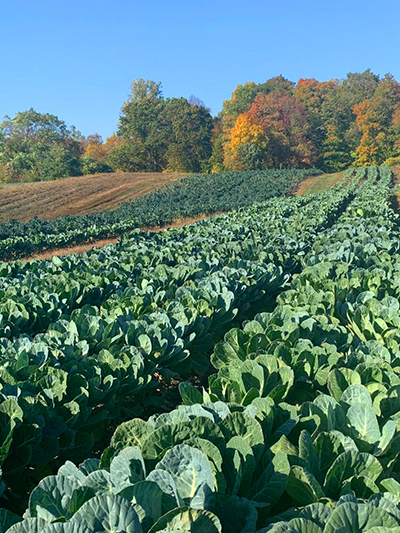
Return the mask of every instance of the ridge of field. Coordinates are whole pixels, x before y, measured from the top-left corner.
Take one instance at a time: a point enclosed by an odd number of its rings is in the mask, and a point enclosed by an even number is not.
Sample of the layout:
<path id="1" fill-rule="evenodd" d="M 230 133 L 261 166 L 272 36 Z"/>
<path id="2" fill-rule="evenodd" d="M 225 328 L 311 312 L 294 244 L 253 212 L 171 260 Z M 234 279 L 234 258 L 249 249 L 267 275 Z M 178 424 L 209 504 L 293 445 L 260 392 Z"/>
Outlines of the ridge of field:
<path id="1" fill-rule="evenodd" d="M 25 222 L 35 217 L 45 220 L 49 220 L 68 215 L 81 215 L 115 209 L 122 203 L 147 194 L 164 186 L 173 183 L 185 175 L 181 173 L 139 173 L 118 172 L 67 178 L 62 180 L 6 185 L 0 187 L 0 223 L 15 219 Z"/>
<path id="2" fill-rule="evenodd" d="M 79 210 L 83 209 L 83 205 L 89 206 L 86 212 L 97 213 L 108 204 L 110 209 L 126 199 L 132 199 L 149 193 L 160 185 L 156 180 L 161 176 L 163 185 L 169 179 L 178 180 L 182 175 L 156 173 L 150 174 L 120 173 L 96 175 L 96 179 L 102 179 L 96 189 L 89 180 L 94 176 L 86 176 L 84 181 L 83 188 L 80 183 L 77 190 L 87 189 L 92 192 L 88 198 L 76 203 L 69 203 L 59 206 L 60 211 L 66 214 L 80 214 Z M 26 258 L 28 260 L 40 260 L 49 259 L 54 256 L 61 257 L 73 253 L 83 253 L 93 249 L 102 247 L 117 243 L 120 237 L 112 237 L 105 239 L 97 239 L 90 242 L 38 252 Z M 331 188 L 342 179 L 344 172 L 329 174 L 323 174 L 316 176 L 309 176 L 302 181 L 295 192 L 296 196 L 323 192 Z M 179 218 L 164 226 L 151 228 L 141 228 L 142 230 L 159 231 L 173 227 L 179 227 L 199 221 L 208 217 L 204 214 L 195 217 Z M 22 210 L 23 216 L 22 221 L 30 219 L 26 206 L 30 207 L 34 203 L 34 199 L 29 197 L 28 189 L 22 198 L 26 200 L 26 204 L 18 204 L 18 200 L 15 200 L 16 207 L 15 212 Z M 43 211 L 46 205 L 45 201 L 32 206 L 36 213 Z M 67 189 L 71 188 L 72 182 L 83 178 L 69 178 L 61 182 L 62 186 L 66 181 Z M 103 202 L 96 205 L 95 199 L 99 197 L 96 191 L 101 188 Z M 54 219 L 53 212 L 49 213 L 44 212 L 44 218 L 48 220 Z M 117 188 L 123 188 L 124 192 L 119 193 L 116 197 L 111 197 Z M 115 177 L 116 182 L 108 186 L 110 176 Z M 40 182 L 42 186 L 53 185 L 55 182 Z M 145 183 L 142 180 L 142 175 L 151 180 Z M 23 184 L 14 185 L 15 188 L 21 188 Z M 34 196 L 41 200 L 42 196 L 38 194 Z M 2 189 L 0 189 L 0 206 L 2 195 Z M 3 217 L 7 219 L 8 215 L 3 213 Z M 72 192 L 71 199 L 75 196 Z M 28 186 L 35 184 L 24 184 Z"/>
<path id="3" fill-rule="evenodd" d="M 52 220 L 33 219 L 25 222 L 14 220 L 0 224 L 0 258 L 7 259 L 30 256 L 45 250 L 57 249 L 94 241 L 116 237 L 135 229 L 166 226 L 178 219 L 195 217 L 201 215 L 209 215 L 251 205 L 272 198 L 291 194 L 305 177 L 321 173 L 316 169 L 271 169 L 267 170 L 236 172 L 228 172 L 213 174 L 194 174 L 145 195 L 123 203 L 115 209 L 81 215 L 60 217 Z"/>
<path id="4" fill-rule="evenodd" d="M 344 171 L 307 177 L 301 182 L 294 194 L 298 196 L 321 193 L 330 189 L 340 182 L 344 175 Z M 51 259 L 53 256 L 60 257 L 73 253 L 83 253 L 91 250 L 95 248 L 101 248 L 118 242 L 120 237 L 112 237 L 114 238 L 96 240 L 92 242 L 68 247 L 49 250 L 35 254 L 25 259 L 28 260 L 38 260 Z M 203 220 L 211 215 L 199 215 L 195 217 L 180 218 L 171 223 L 161 227 L 151 228 L 140 228 L 144 231 L 160 231 L 171 228 L 177 228 Z M 400 167 L 397 167 L 399 179 L 400 182 Z M 394 173 L 396 177 L 395 166 Z"/>

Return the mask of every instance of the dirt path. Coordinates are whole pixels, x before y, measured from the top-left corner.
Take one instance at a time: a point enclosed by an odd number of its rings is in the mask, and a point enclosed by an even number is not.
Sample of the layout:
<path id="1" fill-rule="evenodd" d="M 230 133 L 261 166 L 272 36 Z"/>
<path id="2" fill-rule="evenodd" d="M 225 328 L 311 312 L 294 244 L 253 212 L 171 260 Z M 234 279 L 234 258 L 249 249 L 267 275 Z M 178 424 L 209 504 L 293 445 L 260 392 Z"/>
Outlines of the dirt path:
<path id="1" fill-rule="evenodd" d="M 393 194 L 391 198 L 391 205 L 394 211 L 399 212 L 400 210 L 400 166 L 397 166 L 399 165 L 391 167 L 394 176 L 394 180 L 393 185 L 394 189 Z"/>
<path id="2" fill-rule="evenodd" d="M 400 165 L 395 165 L 397 166 L 392 166 L 391 169 L 394 175 L 394 183 L 395 185 L 399 185 L 400 183 Z"/>
<path id="3" fill-rule="evenodd" d="M 24 261 L 41 260 L 46 260 L 51 259 L 54 255 L 59 257 L 71 254 L 78 254 L 86 252 L 96 248 L 100 248 L 108 245 L 115 244 L 120 240 L 120 236 L 115 238 L 103 239 L 95 241 L 89 243 L 85 243 L 68 247 L 51 250 L 47 250 L 21 259 Z M 178 219 L 171 223 L 162 227 L 141 228 L 141 231 L 148 231 L 156 233 L 171 228 L 179 228 L 203 220 L 221 213 L 216 213 L 212 215 L 207 215 L 203 214 L 195 217 Z"/>

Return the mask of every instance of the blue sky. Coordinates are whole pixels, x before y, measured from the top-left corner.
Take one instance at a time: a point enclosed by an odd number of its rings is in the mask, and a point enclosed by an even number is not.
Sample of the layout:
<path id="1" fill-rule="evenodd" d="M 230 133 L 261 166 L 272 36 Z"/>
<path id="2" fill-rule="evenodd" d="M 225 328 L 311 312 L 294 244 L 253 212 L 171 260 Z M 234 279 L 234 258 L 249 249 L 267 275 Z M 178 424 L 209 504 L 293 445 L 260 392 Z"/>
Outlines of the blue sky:
<path id="1" fill-rule="evenodd" d="M 216 114 L 237 84 L 249 81 L 261 82 L 280 73 L 295 82 L 301 77 L 314 77 L 320 80 L 343 77 L 350 71 L 362 71 L 368 68 L 381 75 L 389 71 L 400 80 L 400 43 L 398 36 L 400 5 L 399 0 L 335 0 L 274 0 L 203 0 L 195 2 L 179 0 L 67 0 L 0 0 L 0 117 L 33 107 L 36 111 L 54 113 L 86 135 L 97 132 L 105 138 L 116 130 L 121 105 L 128 95 L 131 81 L 138 77 L 162 81 L 165 96 L 199 96 Z"/>

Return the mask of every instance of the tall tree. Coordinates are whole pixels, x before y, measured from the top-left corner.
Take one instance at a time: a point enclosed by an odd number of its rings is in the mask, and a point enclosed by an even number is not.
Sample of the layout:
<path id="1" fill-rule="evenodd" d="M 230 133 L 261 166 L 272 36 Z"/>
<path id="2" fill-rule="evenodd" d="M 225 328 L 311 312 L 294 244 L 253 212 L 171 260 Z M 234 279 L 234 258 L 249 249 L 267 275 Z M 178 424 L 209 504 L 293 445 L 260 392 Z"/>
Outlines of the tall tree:
<path id="1" fill-rule="evenodd" d="M 117 135 L 129 143 L 129 150 L 125 144 L 121 148 L 126 156 L 127 149 L 132 159 L 129 170 L 137 169 L 148 171 L 161 171 L 165 166 L 165 150 L 164 137 L 159 119 L 165 104 L 162 96 L 161 83 L 139 78 L 132 83 L 130 96 L 122 107 Z"/>
<path id="2" fill-rule="evenodd" d="M 293 93 L 295 84 L 286 78 L 281 75 L 277 76 L 269 79 L 264 83 L 258 85 L 258 91 L 267 94 L 276 91 L 282 94 L 292 95 Z"/>
<path id="3" fill-rule="evenodd" d="M 254 101 L 248 113 L 248 117 L 252 123 L 261 127 L 268 141 L 265 157 L 268 166 L 275 167 L 282 166 L 311 166 L 315 160 L 315 151 L 310 136 L 310 125 L 308 120 L 306 107 L 294 97 L 277 91 L 266 94 L 259 94 Z"/>
<path id="4" fill-rule="evenodd" d="M 307 108 L 308 120 L 310 127 L 310 138 L 316 151 L 317 157 L 316 164 L 321 166 L 322 162 L 320 157 L 323 147 L 328 135 L 328 130 L 322 116 L 322 107 L 329 93 L 334 89 L 335 85 L 333 81 L 327 82 L 320 82 L 313 78 L 309 79 L 300 79 L 297 84 L 294 91 L 294 97 L 302 103 Z"/>
<path id="5" fill-rule="evenodd" d="M 124 170 L 161 171 L 167 169 L 177 171 L 195 172 L 206 169 L 211 155 L 211 142 L 213 122 L 210 112 L 200 100 L 192 98 L 190 102 L 183 98 L 176 98 L 164 99 L 162 95 L 161 84 L 150 80 L 145 81 L 140 79 L 133 82 L 130 98 L 123 106 L 117 135 L 123 142 L 110 152 L 110 160 L 115 167 Z"/>
<path id="6" fill-rule="evenodd" d="M 264 164 L 264 155 L 267 144 L 267 140 L 263 129 L 260 125 L 252 123 L 247 113 L 243 113 L 238 116 L 231 131 L 229 143 L 225 161 L 226 167 L 236 170 L 248 170 L 262 168 Z"/>
<path id="7" fill-rule="evenodd" d="M 334 171 L 341 170 L 351 165 L 353 161 L 353 153 L 360 141 L 360 133 L 356 125 L 356 119 L 354 111 L 354 106 L 366 99 L 372 97 L 379 82 L 379 76 L 375 75 L 369 69 L 361 73 L 348 73 L 346 80 L 336 80 L 334 88 L 326 96 L 321 108 L 321 116 L 328 133 L 322 147 L 320 158 L 324 169 Z"/>
<path id="8" fill-rule="evenodd" d="M 167 169 L 173 171 L 181 171 L 198 172 L 207 169 L 212 149 L 211 142 L 213 126 L 213 121 L 209 110 L 204 105 L 192 104 L 183 98 L 171 98 L 165 100 L 165 104 L 160 116 L 160 124 L 164 134 L 164 143 L 166 147 L 165 154 Z"/>
<path id="9" fill-rule="evenodd" d="M 387 159 L 397 154 L 398 136 L 398 121 L 400 110 L 400 86 L 391 75 L 386 75 L 376 88 L 373 96 L 362 101 L 354 107 L 354 112 L 356 116 L 356 123 L 362 136 L 360 142 L 355 151 L 356 164 L 360 165 L 377 164 L 381 164 Z"/>

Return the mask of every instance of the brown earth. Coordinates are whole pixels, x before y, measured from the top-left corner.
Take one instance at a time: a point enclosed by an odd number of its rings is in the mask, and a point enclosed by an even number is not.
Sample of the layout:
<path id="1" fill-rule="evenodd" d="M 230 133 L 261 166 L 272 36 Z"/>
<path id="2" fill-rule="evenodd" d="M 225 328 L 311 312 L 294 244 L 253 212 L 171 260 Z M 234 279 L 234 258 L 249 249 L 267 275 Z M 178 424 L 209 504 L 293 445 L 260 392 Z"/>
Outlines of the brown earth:
<path id="1" fill-rule="evenodd" d="M 103 174 L 66 178 L 61 180 L 45 182 L 4 185 L 0 187 L 0 222 L 5 222 L 12 219 L 26 221 L 36 216 L 42 219 L 49 220 L 62 216 L 95 213 L 116 208 L 120 203 L 143 195 L 180 179 L 184 175 L 179 173 L 107 173 Z"/>
<path id="2" fill-rule="evenodd" d="M 393 209 L 398 212 L 400 211 L 400 192 L 399 188 L 400 184 L 400 166 L 392 166 L 391 169 L 394 175 L 394 192 L 391 198 L 391 204 Z"/>
<path id="3" fill-rule="evenodd" d="M 396 165 L 398 166 L 392 166 L 391 169 L 394 175 L 394 183 L 396 184 L 400 184 L 400 165 Z"/>

